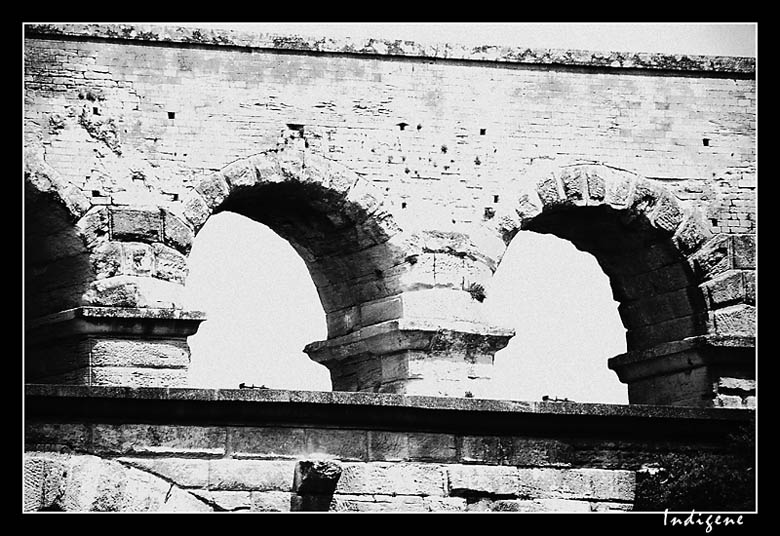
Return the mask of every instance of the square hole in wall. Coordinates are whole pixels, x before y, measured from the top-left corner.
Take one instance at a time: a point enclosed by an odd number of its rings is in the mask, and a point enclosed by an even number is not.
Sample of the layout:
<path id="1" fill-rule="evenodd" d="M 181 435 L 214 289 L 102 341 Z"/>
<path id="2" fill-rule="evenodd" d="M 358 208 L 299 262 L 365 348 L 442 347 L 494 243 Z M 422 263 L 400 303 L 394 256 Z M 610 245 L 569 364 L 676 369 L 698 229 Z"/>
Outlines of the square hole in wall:
<path id="1" fill-rule="evenodd" d="M 175 112 L 172 111 L 168 111 L 167 114 L 168 119 L 175 119 Z"/>

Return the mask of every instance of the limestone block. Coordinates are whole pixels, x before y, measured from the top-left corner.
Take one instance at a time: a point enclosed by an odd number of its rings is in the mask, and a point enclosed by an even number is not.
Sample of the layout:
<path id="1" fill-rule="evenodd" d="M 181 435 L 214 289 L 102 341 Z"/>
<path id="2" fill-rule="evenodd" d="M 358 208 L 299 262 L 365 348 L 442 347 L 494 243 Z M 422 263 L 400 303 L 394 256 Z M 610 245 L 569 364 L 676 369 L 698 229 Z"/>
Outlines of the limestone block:
<path id="1" fill-rule="evenodd" d="M 78 229 L 84 240 L 86 246 L 91 249 L 96 246 L 98 242 L 110 239 L 111 216 L 109 210 L 104 207 L 93 207 L 76 224 Z"/>
<path id="2" fill-rule="evenodd" d="M 221 170 L 222 175 L 224 176 L 225 180 L 231 191 L 237 188 L 250 187 L 256 184 L 258 179 L 257 173 L 255 169 L 255 164 L 247 159 L 241 159 L 230 164 Z"/>
<path id="3" fill-rule="evenodd" d="M 307 459 L 296 462 L 293 484 L 293 491 L 300 495 L 311 494 L 328 495 L 332 495 L 335 489 L 342 472 L 342 467 L 338 461 L 326 459 Z"/>
<path id="4" fill-rule="evenodd" d="M 669 234 L 673 234 L 681 224 L 684 216 L 679 204 L 670 193 L 662 195 L 656 208 L 649 217 L 653 226 Z"/>
<path id="5" fill-rule="evenodd" d="M 209 475 L 208 490 L 215 490 L 280 491 L 288 492 L 292 490 L 295 462 L 288 461 L 243 460 L 220 459 L 209 461 Z"/>
<path id="6" fill-rule="evenodd" d="M 174 248 L 185 255 L 189 254 L 194 238 L 194 233 L 189 224 L 176 215 L 169 211 L 163 210 L 164 218 L 163 243 L 168 246 Z M 209 215 L 205 213 L 206 218 Z M 194 196 L 198 194 L 191 194 Z"/>
<path id="7" fill-rule="evenodd" d="M 732 268 L 731 259 L 729 255 L 729 237 L 726 235 L 718 235 L 707 242 L 701 248 L 691 259 L 699 275 L 704 279 L 709 279 Z"/>
<path id="8" fill-rule="evenodd" d="M 366 460 L 368 440 L 367 431 L 352 430 L 344 430 L 321 428 L 322 429 L 311 428 L 306 430 L 307 452 L 335 457 L 341 460 Z"/>
<path id="9" fill-rule="evenodd" d="M 587 197 L 587 176 L 584 170 L 578 166 L 571 168 L 564 168 L 559 174 L 559 179 L 563 188 L 564 194 L 569 202 L 576 205 L 584 205 Z"/>
<path id="10" fill-rule="evenodd" d="M 188 267 L 186 257 L 174 249 L 158 243 L 151 245 L 154 256 L 154 262 L 152 274 L 156 278 L 174 282 L 184 284 L 188 273 Z"/>
<path id="11" fill-rule="evenodd" d="M 755 236 L 751 234 L 732 236 L 733 258 L 734 267 L 740 269 L 756 269 L 756 264 L 755 258 L 756 256 L 756 251 Z"/>
<path id="12" fill-rule="evenodd" d="M 122 274 L 123 257 L 124 253 L 121 244 L 107 241 L 98 244 L 92 251 L 90 255 L 90 262 L 95 275 L 95 279 L 102 279 Z"/>
<path id="13" fill-rule="evenodd" d="M 711 237 L 711 233 L 706 229 L 703 226 L 694 215 L 688 215 L 683 221 L 674 234 L 673 239 L 682 254 L 688 255 L 695 251 Z"/>
<path id="14" fill-rule="evenodd" d="M 188 343 L 180 339 L 148 339 L 101 337 L 89 339 L 89 349 L 92 367 L 112 366 L 149 367 L 164 368 L 186 368 L 190 361 Z"/>
<path id="15" fill-rule="evenodd" d="M 736 335 L 755 336 L 756 330 L 756 310 L 754 306 L 742 304 L 715 310 L 712 314 L 714 318 L 714 324 L 716 333 L 720 335 Z"/>
<path id="16" fill-rule="evenodd" d="M 559 187 L 557 177 L 553 175 L 549 175 L 537 183 L 536 192 L 543 204 L 545 210 L 555 206 L 565 203 L 566 199 L 559 191 Z"/>
<path id="17" fill-rule="evenodd" d="M 205 223 L 211 213 L 207 203 L 197 191 L 194 190 L 184 196 L 182 200 L 183 208 L 183 215 L 190 225 L 195 231 L 199 230 Z"/>
<path id="18" fill-rule="evenodd" d="M 718 385 L 719 389 L 736 390 L 748 392 L 755 392 L 756 386 L 756 379 L 750 379 L 734 378 L 726 377 L 721 377 L 718 381 Z"/>
<path id="19" fill-rule="evenodd" d="M 220 173 L 212 173 L 201 179 L 196 186 L 195 190 L 200 193 L 206 204 L 212 211 L 223 202 L 228 195 L 230 191 L 228 184 Z"/>
<path id="20" fill-rule="evenodd" d="M 466 511 L 467 502 L 465 498 L 457 497 L 432 497 L 423 497 L 423 506 L 429 511 L 436 512 Z"/>
<path id="21" fill-rule="evenodd" d="M 251 510 L 259 512 L 289 512 L 291 509 L 291 495 L 289 492 L 267 491 L 250 491 L 251 503 Z"/>
<path id="22" fill-rule="evenodd" d="M 618 209 L 622 209 L 628 206 L 633 194 L 634 188 L 637 178 L 634 174 L 601 168 L 598 172 L 599 176 L 605 179 L 605 193 L 604 202 L 613 208 Z"/>
<path id="23" fill-rule="evenodd" d="M 117 459 L 125 464 L 160 476 L 184 488 L 206 488 L 209 483 L 209 460 L 190 458 L 140 458 L 122 457 Z"/>
<path id="24" fill-rule="evenodd" d="M 123 268 L 124 275 L 147 277 L 151 276 L 154 268 L 155 260 L 155 256 L 150 245 L 138 243 L 124 243 L 122 247 L 124 251 Z"/>
<path id="25" fill-rule="evenodd" d="M 150 243 L 161 241 L 162 237 L 162 215 L 159 208 L 135 208 L 114 207 L 110 210 L 111 216 L 111 233 L 112 239 L 120 241 L 137 241 Z"/>
<path id="26" fill-rule="evenodd" d="M 117 276 L 99 280 L 92 283 L 84 296 L 84 301 L 90 305 L 116 307 L 142 307 L 173 308 L 182 302 L 184 287 L 180 284 L 149 277 Z"/>
<path id="27" fill-rule="evenodd" d="M 88 450 L 90 438 L 90 428 L 88 424 L 74 423 L 55 423 L 33 422 L 28 419 L 25 423 L 25 430 L 24 437 L 26 450 L 59 452 L 73 450 Z"/>
<path id="28" fill-rule="evenodd" d="M 92 426 L 92 449 L 96 454 L 115 455 L 139 455 L 148 454 L 176 456 L 180 455 L 221 456 L 225 454 L 226 431 L 220 427 L 213 427 L 174 425 L 126 424 L 117 425 L 97 423 Z"/>
<path id="29" fill-rule="evenodd" d="M 229 431 L 231 450 L 234 457 L 241 458 L 257 457 L 297 459 L 308 452 L 305 431 L 297 428 L 277 427 L 241 427 L 232 427 Z"/>
<path id="30" fill-rule="evenodd" d="M 519 489 L 518 472 L 517 467 L 474 465 L 448 465 L 446 470 L 448 478 L 448 486 L 451 494 L 482 494 L 505 495 L 516 495 Z"/>
<path id="31" fill-rule="evenodd" d="M 746 297 L 746 292 L 744 272 L 735 270 L 730 270 L 719 275 L 701 286 L 707 292 L 712 308 L 720 307 L 740 301 L 744 301 Z"/>
<path id="32" fill-rule="evenodd" d="M 446 476 L 443 469 L 439 466 L 434 464 L 426 464 L 372 462 L 368 463 L 343 463 L 343 472 L 336 488 L 336 494 L 369 494 L 445 496 Z"/>
<path id="33" fill-rule="evenodd" d="M 187 385 L 187 368 L 176 369 L 168 368 L 163 369 L 151 367 L 146 368 L 119 366 L 121 367 L 107 366 L 103 367 L 90 367 L 88 384 L 98 386 L 161 387 L 183 387 Z"/>

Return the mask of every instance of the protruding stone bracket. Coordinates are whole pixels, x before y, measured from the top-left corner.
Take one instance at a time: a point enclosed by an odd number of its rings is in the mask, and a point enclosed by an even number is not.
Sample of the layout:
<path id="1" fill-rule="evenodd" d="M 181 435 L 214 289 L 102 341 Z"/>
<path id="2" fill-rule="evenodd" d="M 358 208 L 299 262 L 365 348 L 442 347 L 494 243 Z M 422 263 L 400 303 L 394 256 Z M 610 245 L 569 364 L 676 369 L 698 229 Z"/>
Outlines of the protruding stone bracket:
<path id="1" fill-rule="evenodd" d="M 411 395 L 478 397 L 487 395 L 495 353 L 506 346 L 515 330 L 468 323 L 450 322 L 446 328 L 437 323 L 416 319 L 400 319 L 374 325 L 344 336 L 308 344 L 304 350 L 311 359 L 330 368 L 334 391 L 382 392 Z"/>
<path id="2" fill-rule="evenodd" d="M 753 337 L 704 335 L 663 344 L 645 350 L 629 352 L 611 358 L 608 363 L 609 368 L 615 371 L 622 382 L 628 384 L 629 402 L 633 404 L 653 404 L 708 407 L 755 407 L 755 341 Z"/>
<path id="3" fill-rule="evenodd" d="M 39 318 L 26 325 L 25 374 L 27 382 L 99 385 L 148 386 L 185 386 L 190 357 L 187 337 L 196 333 L 200 323 L 206 318 L 203 312 L 171 309 L 92 307 L 80 307 Z"/>
<path id="4" fill-rule="evenodd" d="M 291 511 L 326 511 L 330 509 L 330 505 L 342 472 L 342 466 L 338 461 L 327 459 L 309 459 L 298 461 L 295 467 L 293 486 L 293 494 L 291 500 Z"/>

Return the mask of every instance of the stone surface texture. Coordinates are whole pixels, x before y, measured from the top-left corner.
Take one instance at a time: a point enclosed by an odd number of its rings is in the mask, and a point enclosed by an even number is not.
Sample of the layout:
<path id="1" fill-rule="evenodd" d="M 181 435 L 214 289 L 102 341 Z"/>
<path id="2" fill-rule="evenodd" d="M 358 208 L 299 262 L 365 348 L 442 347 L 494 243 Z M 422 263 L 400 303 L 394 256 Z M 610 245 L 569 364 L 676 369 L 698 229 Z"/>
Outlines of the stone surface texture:
<path id="1" fill-rule="evenodd" d="M 335 384 L 345 390 L 447 396 L 482 395 L 495 351 L 506 345 L 513 331 L 486 322 L 483 311 L 488 283 L 513 237 L 524 231 L 551 233 L 594 255 L 609 277 L 625 328 L 628 352 L 642 352 L 699 336 L 756 337 L 756 85 L 755 59 L 417 44 L 408 42 L 333 40 L 157 26 L 113 24 L 29 24 L 24 26 L 24 127 L 26 320 L 32 321 L 81 307 L 181 311 L 192 242 L 213 213 L 230 210 L 269 226 L 300 253 L 317 288 L 327 322 L 329 339 L 308 345 L 310 357 L 329 366 Z M 31 379 L 59 383 L 173 386 L 186 382 L 186 334 L 138 347 L 113 323 L 98 336 L 68 339 L 47 362 L 52 341 L 29 353 Z M 701 405 L 733 404 L 731 394 L 696 386 L 697 395 L 668 402 Z M 655 403 L 646 388 L 633 387 L 632 402 Z M 700 376 L 717 387 L 720 372 L 707 363 Z M 677 371 L 670 371 L 668 381 L 653 375 L 635 381 L 675 383 Z M 722 377 L 749 378 L 747 367 Z"/>

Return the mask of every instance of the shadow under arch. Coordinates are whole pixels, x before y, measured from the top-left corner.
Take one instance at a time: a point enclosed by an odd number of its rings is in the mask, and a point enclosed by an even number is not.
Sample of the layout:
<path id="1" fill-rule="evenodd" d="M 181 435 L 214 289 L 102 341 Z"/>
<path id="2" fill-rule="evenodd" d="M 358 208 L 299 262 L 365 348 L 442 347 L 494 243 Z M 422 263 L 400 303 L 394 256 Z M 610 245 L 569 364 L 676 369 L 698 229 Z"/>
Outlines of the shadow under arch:
<path id="1" fill-rule="evenodd" d="M 227 211 L 236 213 L 263 224 L 290 243 L 303 260 L 316 287 L 326 318 L 329 339 L 349 334 L 371 325 L 398 318 L 402 311 L 391 308 L 370 306 L 402 292 L 401 278 L 411 265 L 407 259 L 418 250 L 414 236 L 403 231 L 397 223 L 382 190 L 369 181 L 340 164 L 297 146 L 282 146 L 236 161 L 199 181 L 191 193 L 184 199 L 185 215 L 197 233 L 211 215 Z"/>

